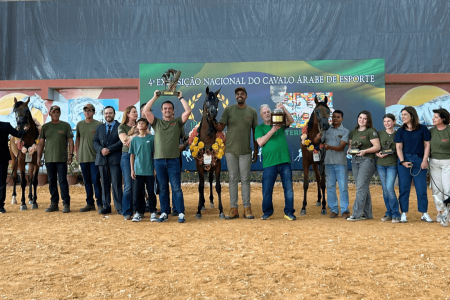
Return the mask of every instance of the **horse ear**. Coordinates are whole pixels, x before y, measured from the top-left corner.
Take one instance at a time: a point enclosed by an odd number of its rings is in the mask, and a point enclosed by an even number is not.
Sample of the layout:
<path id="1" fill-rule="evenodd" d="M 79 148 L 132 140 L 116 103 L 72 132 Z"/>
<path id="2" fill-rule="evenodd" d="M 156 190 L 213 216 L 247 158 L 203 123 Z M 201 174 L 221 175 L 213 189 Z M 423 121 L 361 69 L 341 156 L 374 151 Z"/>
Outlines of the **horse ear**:
<path id="1" fill-rule="evenodd" d="M 28 97 L 28 99 L 25 103 L 28 105 L 30 101 L 30 97 Z"/>
<path id="2" fill-rule="evenodd" d="M 217 97 L 222 87 L 220 89 L 215 92 L 215 96 Z"/>
<path id="3" fill-rule="evenodd" d="M 17 103 L 17 99 L 18 98 L 14 97 L 14 103 Z"/>
<path id="4" fill-rule="evenodd" d="M 206 91 L 206 95 L 209 95 L 209 86 L 207 86 Z"/>
<path id="5" fill-rule="evenodd" d="M 317 94 L 314 99 L 315 104 L 317 105 L 319 101 L 318 96 L 317 98 Z"/>
<path id="6" fill-rule="evenodd" d="M 325 105 L 326 104 L 328 103 L 328 98 L 329 97 L 325 96 L 324 101 Z"/>

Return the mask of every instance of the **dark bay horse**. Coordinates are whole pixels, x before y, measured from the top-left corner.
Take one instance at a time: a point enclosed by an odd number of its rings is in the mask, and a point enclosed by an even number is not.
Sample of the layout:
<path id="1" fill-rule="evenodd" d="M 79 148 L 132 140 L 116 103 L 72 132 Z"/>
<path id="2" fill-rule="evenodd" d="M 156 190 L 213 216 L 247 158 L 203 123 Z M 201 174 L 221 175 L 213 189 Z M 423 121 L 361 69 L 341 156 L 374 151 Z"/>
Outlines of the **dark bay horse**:
<path id="1" fill-rule="evenodd" d="M 10 147 L 10 152 L 12 159 L 12 163 L 13 175 L 12 173 L 13 185 L 12 204 L 15 204 L 16 194 L 16 187 L 18 174 L 17 171 L 20 170 L 22 194 L 20 210 L 27 210 L 27 206 L 25 202 L 25 190 L 27 183 L 25 175 L 25 165 L 28 164 L 29 200 L 32 209 L 38 209 L 36 189 L 37 191 L 39 167 L 37 165 L 37 150 L 31 155 L 31 161 L 27 162 L 26 159 L 28 153 L 28 149 L 32 147 L 39 135 L 39 131 L 33 119 L 28 105 L 30 98 L 25 102 L 19 101 L 15 98 L 14 101 L 15 103 L 13 109 L 17 123 L 17 130 L 21 130 L 27 125 L 28 130 L 19 142 L 17 156 L 14 152 L 15 142 L 11 138 Z M 22 149 L 27 149 L 27 153 L 23 153 Z"/>
<path id="2" fill-rule="evenodd" d="M 196 217 L 199 220 L 202 216 L 201 211 L 205 204 L 204 189 L 205 173 L 209 171 L 210 195 L 210 207 L 214 208 L 213 184 L 214 174 L 216 179 L 216 186 L 215 186 L 219 201 L 219 217 L 224 218 L 223 208 L 221 198 L 221 186 L 220 182 L 221 160 L 217 158 L 213 149 L 211 148 L 216 141 L 216 136 L 217 132 L 213 124 L 217 115 L 219 103 L 217 96 L 221 90 L 212 93 L 207 86 L 205 101 L 203 106 L 202 119 L 198 131 L 198 140 L 204 143 L 204 148 L 199 150 L 197 155 L 194 157 L 196 160 L 196 166 L 199 176 L 199 185 L 198 189 L 199 193 L 199 202 Z M 207 156 L 211 154 L 211 163 L 205 163 L 204 158 L 205 153 Z"/>
<path id="3" fill-rule="evenodd" d="M 327 105 L 328 99 L 326 96 L 323 102 L 319 102 L 318 96 L 315 96 L 315 103 L 316 105 L 307 125 L 307 135 L 306 139 L 310 140 L 315 149 L 319 148 L 320 157 L 320 161 L 314 161 L 313 155 L 312 151 L 308 150 L 307 146 L 302 143 L 301 147 L 303 162 L 304 184 L 303 182 L 304 196 L 303 204 L 300 215 L 306 215 L 307 197 L 307 192 L 309 185 L 309 168 L 312 164 L 312 168 L 315 174 L 318 190 L 318 198 L 316 206 L 322 205 L 321 215 L 326 215 L 327 213 L 326 209 L 325 188 L 325 175 L 323 162 L 324 158 L 325 150 L 320 149 L 319 145 L 313 145 L 314 139 L 319 132 L 321 133 L 325 131 L 330 127 L 329 122 L 330 110 Z M 320 173 L 319 170 L 319 163 L 320 165 Z"/>

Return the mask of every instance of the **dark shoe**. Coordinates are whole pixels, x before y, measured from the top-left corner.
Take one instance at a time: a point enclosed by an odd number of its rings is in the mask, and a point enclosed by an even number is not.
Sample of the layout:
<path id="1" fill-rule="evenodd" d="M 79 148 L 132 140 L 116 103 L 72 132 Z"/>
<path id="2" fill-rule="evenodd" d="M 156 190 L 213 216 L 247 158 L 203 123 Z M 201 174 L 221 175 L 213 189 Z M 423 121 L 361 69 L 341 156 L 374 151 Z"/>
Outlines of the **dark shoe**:
<path id="1" fill-rule="evenodd" d="M 290 221 L 292 221 L 296 220 L 296 216 L 292 213 L 287 213 L 289 214 L 285 214 L 284 217 L 286 219 Z"/>
<path id="2" fill-rule="evenodd" d="M 161 217 L 157 219 L 157 222 L 164 222 L 168 221 L 168 217 L 166 213 L 163 213 L 159 216 Z"/>
<path id="3" fill-rule="evenodd" d="M 98 212 L 100 215 L 103 208 L 103 206 L 98 206 Z"/>
<path id="4" fill-rule="evenodd" d="M 100 214 L 110 214 L 111 212 L 111 207 L 103 207 L 100 212 Z"/>
<path id="5" fill-rule="evenodd" d="M 70 213 L 70 204 L 64 204 L 62 212 L 65 213 Z"/>
<path id="6" fill-rule="evenodd" d="M 46 210 L 45 208 L 45 212 L 52 212 L 59 211 L 59 208 L 57 204 L 55 204 L 51 203 L 49 207 Z"/>
<path id="7" fill-rule="evenodd" d="M 2 206 L 0 209 L 0 213 L 6 213 L 6 211 Z"/>
<path id="8" fill-rule="evenodd" d="M 124 220 L 131 220 L 132 219 L 130 215 L 125 215 L 124 218 Z"/>
<path id="9" fill-rule="evenodd" d="M 345 219 L 349 218 L 350 216 L 351 215 L 347 212 L 345 212 L 342 214 L 342 218 Z"/>
<path id="10" fill-rule="evenodd" d="M 263 214 L 263 217 L 262 215 L 261 220 L 268 220 L 272 218 L 272 215 L 267 214 Z"/>
<path id="11" fill-rule="evenodd" d="M 80 209 L 79 211 L 82 212 L 94 211 L 95 210 L 95 206 L 93 205 L 86 205 L 86 206 Z"/>
<path id="12" fill-rule="evenodd" d="M 333 211 L 330 215 L 330 218 L 337 218 L 338 216 L 338 214 L 334 212 Z"/>
<path id="13" fill-rule="evenodd" d="M 249 219 L 254 219 L 254 215 L 253 217 L 251 207 L 247 207 L 245 208 L 244 209 L 244 218 Z"/>
<path id="14" fill-rule="evenodd" d="M 238 208 L 231 207 L 230 210 L 229 215 L 225 216 L 225 219 L 232 219 L 239 218 Z"/>
<path id="15" fill-rule="evenodd" d="M 171 216 L 179 216 L 179 213 L 177 211 L 173 211 L 171 214 Z"/>

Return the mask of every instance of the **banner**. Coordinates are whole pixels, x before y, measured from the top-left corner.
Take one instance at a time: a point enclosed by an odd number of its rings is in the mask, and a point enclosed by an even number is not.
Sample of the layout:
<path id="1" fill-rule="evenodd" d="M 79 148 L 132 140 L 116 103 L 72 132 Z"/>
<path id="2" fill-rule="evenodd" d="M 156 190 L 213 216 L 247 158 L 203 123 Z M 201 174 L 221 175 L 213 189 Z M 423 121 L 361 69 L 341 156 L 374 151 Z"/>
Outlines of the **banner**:
<path id="1" fill-rule="evenodd" d="M 140 64 L 140 104 L 146 103 L 152 98 L 155 90 L 165 90 L 164 80 L 161 76 L 169 69 L 174 69 L 182 72 L 178 84 L 177 90 L 182 91 L 184 97 L 192 109 L 192 113 L 185 125 L 186 136 L 201 119 L 201 113 L 205 97 L 205 92 L 207 85 L 213 92 L 221 88 L 219 96 L 221 104 L 217 119 L 219 121 L 225 107 L 236 103 L 234 92 L 235 88 L 242 86 L 246 88 L 248 95 L 246 104 L 257 110 L 259 125 L 263 122 L 259 115 L 259 107 L 263 104 L 267 104 L 274 110 L 275 104 L 272 99 L 271 90 L 276 90 L 285 97 L 283 102 L 294 118 L 294 122 L 285 132 L 289 147 L 293 169 L 302 169 L 302 160 L 300 146 L 300 139 L 302 127 L 306 126 L 314 106 L 314 98 L 316 94 L 322 99 L 328 95 L 330 111 L 338 109 L 344 112 L 344 127 L 351 130 L 356 126 L 358 113 L 363 110 L 367 110 L 371 112 L 376 130 L 384 129 L 382 119 L 385 112 L 385 66 L 384 59 L 371 59 L 367 60 L 343 60 L 297 61 L 247 62 L 221 63 L 178 63 L 156 64 Z M 184 110 L 176 97 L 167 97 L 161 96 L 152 108 L 156 117 L 161 118 L 161 103 L 170 99 L 175 105 L 175 117 L 180 116 Z M 188 149 L 182 153 L 183 161 L 183 170 L 195 170 L 195 163 Z M 258 161 L 252 165 L 252 170 L 262 170 L 262 158 L 260 149 L 258 155 Z M 222 168 L 226 170 L 226 159 L 222 158 Z"/>

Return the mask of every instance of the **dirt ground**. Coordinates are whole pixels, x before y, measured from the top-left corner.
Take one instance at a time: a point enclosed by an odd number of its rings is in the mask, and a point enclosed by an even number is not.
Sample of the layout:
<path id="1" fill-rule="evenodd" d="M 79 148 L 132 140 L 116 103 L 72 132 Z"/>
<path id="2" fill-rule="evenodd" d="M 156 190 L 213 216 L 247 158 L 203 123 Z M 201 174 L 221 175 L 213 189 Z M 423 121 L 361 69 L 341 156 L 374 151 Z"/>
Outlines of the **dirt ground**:
<path id="1" fill-rule="evenodd" d="M 372 186 L 374 219 L 352 223 L 341 218 L 335 219 L 320 215 L 320 207 L 315 207 L 316 187 L 310 187 L 307 215 L 299 217 L 297 221 L 288 221 L 283 218 L 283 192 L 280 186 L 276 187 L 274 194 L 275 209 L 274 220 L 261 221 L 261 186 L 255 183 L 252 187 L 251 202 L 256 219 L 248 220 L 242 218 L 234 220 L 220 220 L 217 209 L 206 209 L 201 220 L 194 219 L 198 196 L 196 185 L 183 186 L 187 220 L 185 224 L 178 224 L 175 217 L 164 223 L 150 223 L 148 213 L 141 223 L 132 223 L 113 213 L 106 219 L 96 212 L 81 213 L 77 210 L 85 205 L 84 187 L 78 185 L 70 188 L 72 201 L 70 214 L 43 212 L 49 204 L 48 186 L 39 187 L 38 196 L 39 210 L 19 211 L 19 205 L 10 205 L 11 187 L 7 192 L 6 214 L 1 215 L 0 288 L 0 299 L 235 299 L 239 298 L 298 299 L 450 299 L 449 228 L 443 228 L 437 223 L 421 223 L 414 191 L 410 203 L 409 223 L 403 224 L 384 223 L 380 221 L 385 211 L 381 186 Z M 296 216 L 301 209 L 303 193 L 302 184 L 294 184 Z M 224 187 L 223 194 L 225 212 L 229 209 L 228 187 Z M 436 211 L 433 202 L 429 201 L 429 214 L 435 219 Z M 349 186 L 351 206 L 355 196 L 355 186 Z"/>

